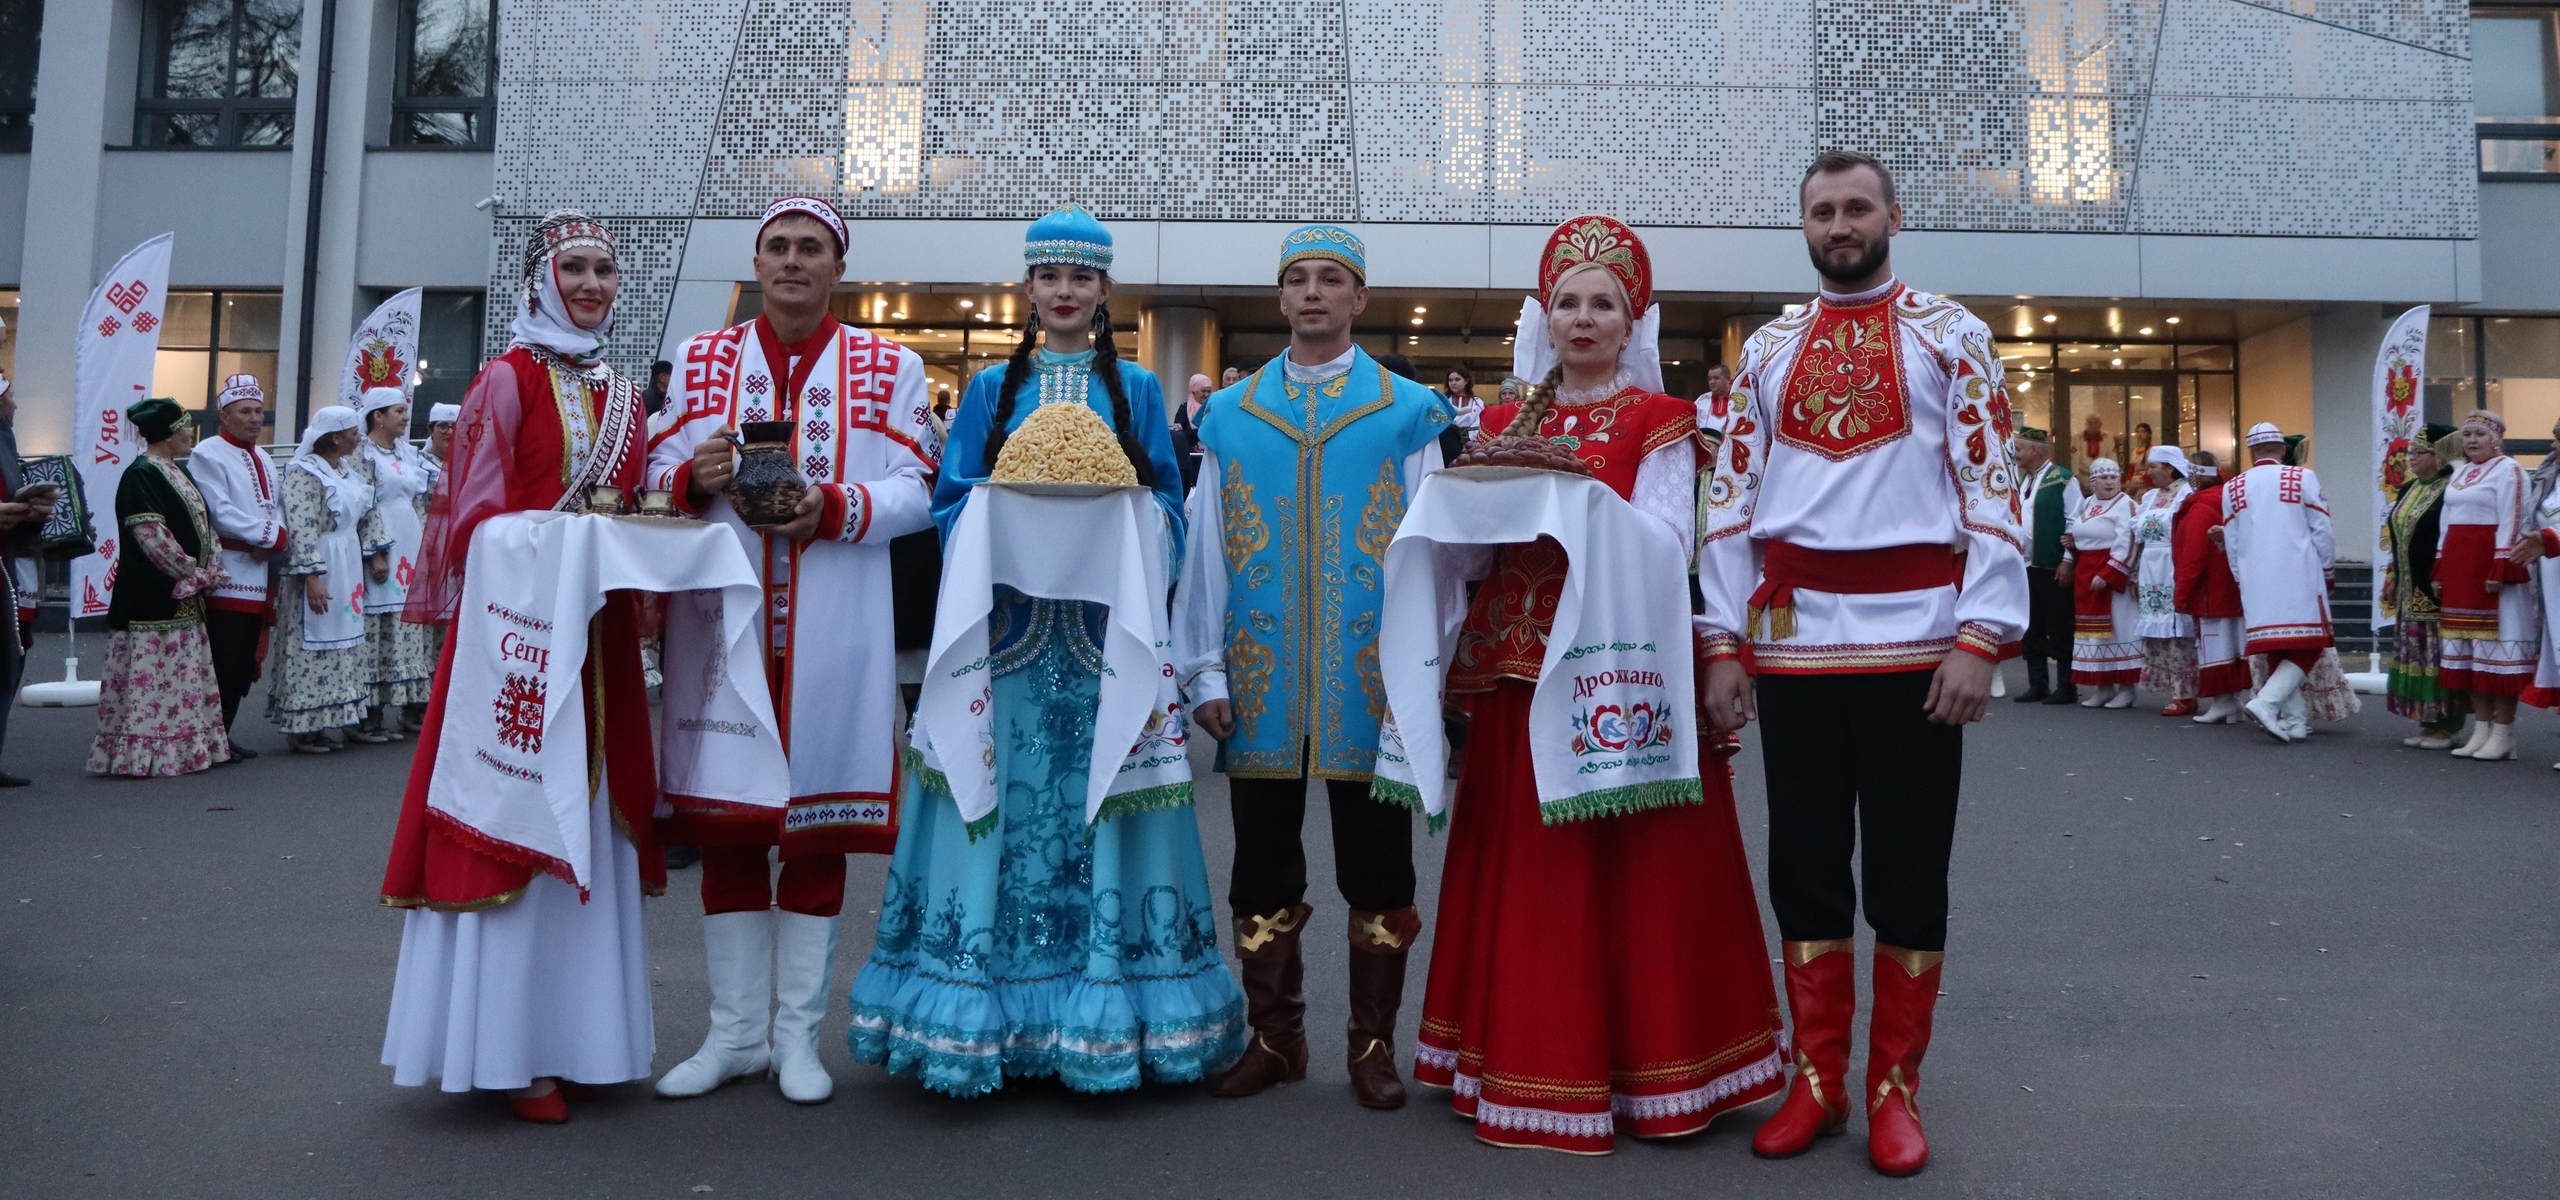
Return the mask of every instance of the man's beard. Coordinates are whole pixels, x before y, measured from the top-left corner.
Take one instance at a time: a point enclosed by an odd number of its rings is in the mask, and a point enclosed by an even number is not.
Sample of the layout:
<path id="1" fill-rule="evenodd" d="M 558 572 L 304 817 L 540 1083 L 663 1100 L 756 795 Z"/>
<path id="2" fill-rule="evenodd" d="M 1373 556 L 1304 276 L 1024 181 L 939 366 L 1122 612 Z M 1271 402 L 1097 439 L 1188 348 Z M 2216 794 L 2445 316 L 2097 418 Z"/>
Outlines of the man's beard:
<path id="1" fill-rule="evenodd" d="M 1814 266 L 1827 282 L 1844 285 L 1860 283 L 1868 279 L 1888 260 L 1890 251 L 1890 236 L 1885 236 L 1869 244 L 1861 255 L 1848 266 L 1834 268 L 1827 259 L 1823 248 L 1808 243 L 1808 251 Z"/>

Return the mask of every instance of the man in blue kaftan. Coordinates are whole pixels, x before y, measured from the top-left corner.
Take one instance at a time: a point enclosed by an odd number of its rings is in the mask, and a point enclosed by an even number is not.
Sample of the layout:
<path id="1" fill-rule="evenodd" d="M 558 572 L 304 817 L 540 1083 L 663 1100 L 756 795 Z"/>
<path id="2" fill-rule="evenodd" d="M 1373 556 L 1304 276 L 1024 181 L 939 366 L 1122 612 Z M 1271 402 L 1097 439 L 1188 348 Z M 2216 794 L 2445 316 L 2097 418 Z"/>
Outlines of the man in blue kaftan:
<path id="1" fill-rule="evenodd" d="M 1418 383 L 1394 376 L 1351 341 L 1352 322 L 1366 306 L 1365 248 L 1347 229 L 1315 224 L 1289 234 L 1280 263 L 1279 302 L 1292 330 L 1288 353 L 1210 397 L 1201 416 L 1202 465 L 1190 499 L 1190 563 L 1176 591 L 1176 663 L 1195 716 L 1222 744 L 1220 769 L 1229 777 L 1236 846 L 1230 896 L 1254 1042 L 1212 1090 L 1234 1098 L 1303 1077 L 1307 1060 L 1299 935 L 1309 914 L 1302 827 L 1309 779 L 1325 780 L 1331 810 L 1337 878 L 1348 906 L 1352 967 L 1349 1061 L 1356 1097 L 1370 1108 L 1395 1108 L 1405 1101 L 1392 1046 L 1407 953 L 1422 924 L 1415 909 L 1410 812 L 1369 796 L 1385 702 L 1376 649 L 1386 551 L 1419 478 L 1442 464 L 1436 439 L 1454 418 L 1444 399 Z"/>

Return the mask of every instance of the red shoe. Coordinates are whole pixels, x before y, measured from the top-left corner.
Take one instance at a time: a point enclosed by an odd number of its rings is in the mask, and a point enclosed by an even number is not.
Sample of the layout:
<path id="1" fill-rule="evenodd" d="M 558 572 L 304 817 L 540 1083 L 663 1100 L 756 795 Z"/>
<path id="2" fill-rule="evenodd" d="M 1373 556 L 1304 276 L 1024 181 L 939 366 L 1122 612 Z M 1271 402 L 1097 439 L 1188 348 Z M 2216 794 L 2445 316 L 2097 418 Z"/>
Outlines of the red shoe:
<path id="1" fill-rule="evenodd" d="M 1915 1101 L 1920 1064 L 1927 1048 L 1944 955 L 1942 951 L 1918 951 L 1878 944 L 1873 964 L 1874 1005 L 1871 1020 L 1867 1086 L 1871 1165 L 1882 1174 L 1899 1177 L 1917 1173 L 1927 1164 L 1928 1148 Z"/>
<path id="2" fill-rule="evenodd" d="M 1806 1152 L 1817 1137 L 1842 1132 L 1849 1115 L 1849 1098 L 1845 1092 L 1851 1022 L 1855 1006 L 1853 939 L 1783 942 L 1786 990 L 1794 1023 L 1793 1036 L 1797 1074 L 1779 1109 L 1753 1136 L 1753 1153 L 1766 1158 L 1787 1158 Z"/>
<path id="3" fill-rule="evenodd" d="M 512 1112 L 518 1119 L 533 1123 L 557 1125 L 569 1120 L 569 1112 L 563 1092 L 556 1085 L 554 1090 L 541 1096 L 532 1098 L 510 1097 L 509 1104 Z"/>
<path id="4" fill-rule="evenodd" d="M 2195 699 L 2178 699 L 2162 709 L 2159 714 L 2164 717 L 2181 717 L 2190 716 L 2199 711 Z"/>

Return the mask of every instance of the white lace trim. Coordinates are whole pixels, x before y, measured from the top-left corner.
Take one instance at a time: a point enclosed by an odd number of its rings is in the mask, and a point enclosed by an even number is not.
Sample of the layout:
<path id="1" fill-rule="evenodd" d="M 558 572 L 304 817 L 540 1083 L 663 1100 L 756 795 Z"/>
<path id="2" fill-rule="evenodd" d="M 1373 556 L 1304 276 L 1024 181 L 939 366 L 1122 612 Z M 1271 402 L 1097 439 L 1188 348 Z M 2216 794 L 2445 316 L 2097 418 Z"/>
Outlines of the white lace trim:
<path id="1" fill-rule="evenodd" d="M 1419 1045 L 1416 1050 L 1416 1059 L 1419 1064 L 1455 1071 L 1458 1061 L 1458 1054 L 1454 1051 L 1435 1047 L 1428 1045 Z"/>
<path id="2" fill-rule="evenodd" d="M 1625 371 L 1621 370 L 1614 374 L 1609 381 L 1594 388 L 1576 390 L 1559 385 L 1554 392 L 1555 402 L 1561 405 L 1584 405 L 1611 398 L 1632 385 Z"/>
<path id="3" fill-rule="evenodd" d="M 1638 1095 L 1612 1094 L 1612 1112 L 1633 1120 L 1657 1120 L 1701 1112 L 1718 1102 L 1778 1077 L 1783 1070 L 1783 1057 L 1774 1051 L 1764 1058 L 1693 1089 L 1668 1094 Z"/>
<path id="4" fill-rule="evenodd" d="M 1785 1059 L 1783 1050 L 1773 1050 L 1769 1055 L 1695 1088 L 1668 1094 L 1635 1095 L 1612 1093 L 1609 1113 L 1571 1113 L 1539 1108 L 1505 1105 L 1483 1100 L 1481 1078 L 1470 1074 L 1455 1074 L 1452 1086 L 1457 1095 L 1476 1100 L 1476 1120 L 1486 1126 L 1573 1137 L 1608 1138 L 1616 1134 L 1618 1120 L 1641 1121 L 1666 1119 L 1703 1112 L 1717 1103 L 1781 1076 Z M 1435 1065 L 1455 1066 L 1456 1052 L 1424 1046 L 1417 1048 L 1417 1060 Z"/>

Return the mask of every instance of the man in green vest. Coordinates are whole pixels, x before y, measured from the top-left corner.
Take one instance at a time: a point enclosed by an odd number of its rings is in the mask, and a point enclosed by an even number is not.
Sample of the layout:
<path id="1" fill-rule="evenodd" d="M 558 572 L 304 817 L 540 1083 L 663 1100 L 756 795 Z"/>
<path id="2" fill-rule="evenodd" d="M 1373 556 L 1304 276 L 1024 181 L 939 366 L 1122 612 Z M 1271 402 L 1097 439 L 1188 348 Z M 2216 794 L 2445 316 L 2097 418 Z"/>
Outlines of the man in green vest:
<path id="1" fill-rule="evenodd" d="M 1411 853 L 1411 811 L 1370 797 L 1385 701 L 1376 645 L 1384 583 L 1383 557 L 1419 477 L 1441 465 L 1438 437 L 1454 417 L 1444 397 L 1392 373 L 1352 342 L 1352 324 L 1367 304 L 1364 247 L 1355 234 L 1332 225 L 1309 225 L 1286 237 L 1279 269 L 1279 301 L 1292 332 L 1286 354 L 1208 398 L 1200 418 L 1201 466 L 1188 508 L 1190 542 L 1175 601 L 1175 662 L 1198 724 L 1221 741 L 1219 769 L 1229 777 L 1236 849 L 1229 897 L 1254 1041 L 1211 1090 L 1221 1097 L 1245 1096 L 1304 1076 L 1307 1060 L 1299 936 L 1310 915 L 1301 831 L 1310 779 L 1326 782 L 1338 883 L 1348 907 L 1351 979 L 1349 1070 L 1357 1100 L 1375 1109 L 1404 1103 L 1392 1042 L 1409 949 L 1420 930 Z M 1464 599 L 1444 596 L 1452 628 Z"/>
<path id="2" fill-rule="evenodd" d="M 2021 650 L 2027 670 L 2027 689 L 2012 702 L 2076 703 L 2079 696 L 2071 679 L 2074 627 L 2073 600 L 2063 558 L 2063 543 L 2074 476 L 2051 460 L 2049 436 L 2046 430 L 2022 426 L 2014 436 L 2014 452 L 2022 480 L 2021 501 L 2030 518 L 2031 543 L 2027 577 L 2031 618 Z M 2048 659 L 2054 663 L 2054 677 L 2048 677 Z"/>

